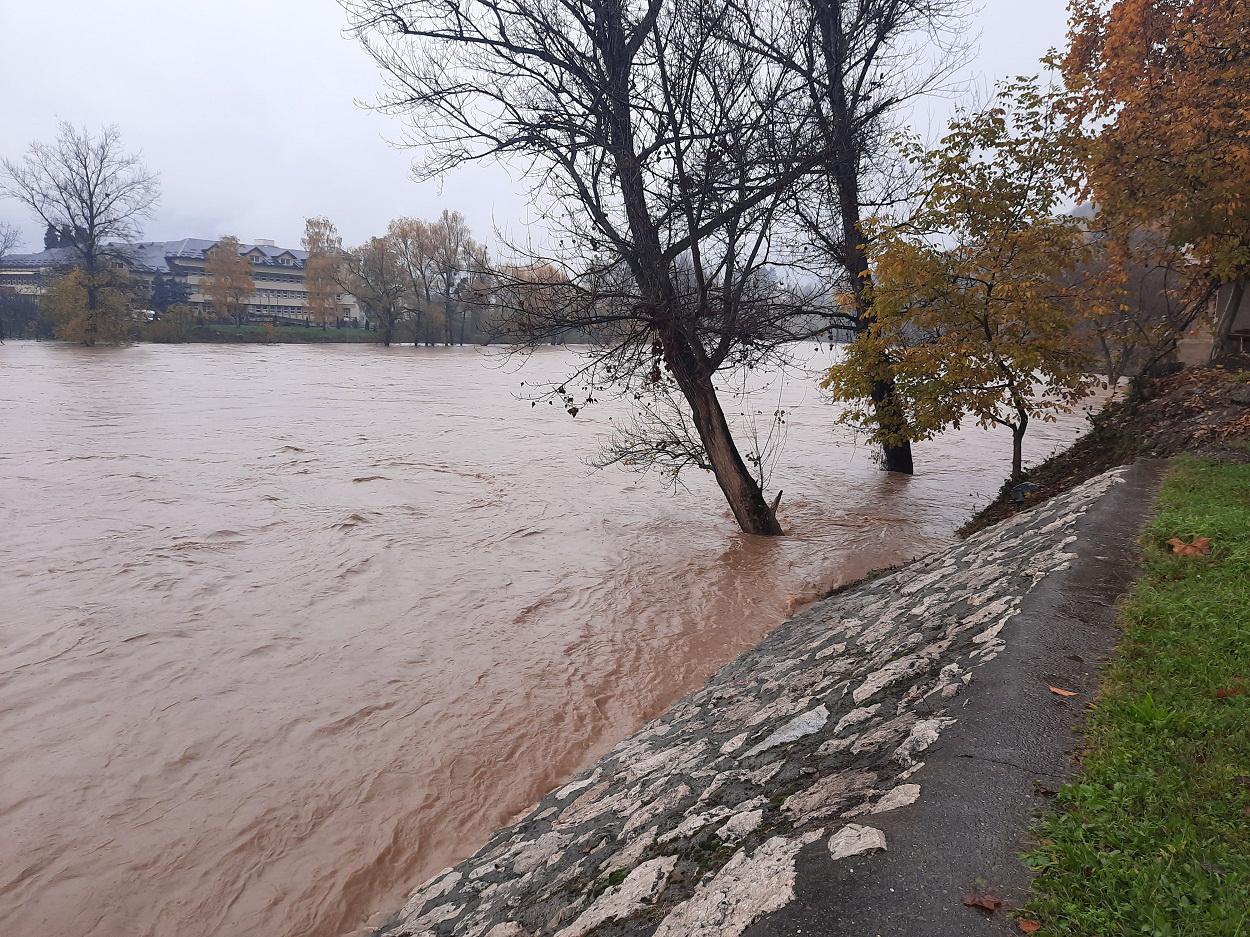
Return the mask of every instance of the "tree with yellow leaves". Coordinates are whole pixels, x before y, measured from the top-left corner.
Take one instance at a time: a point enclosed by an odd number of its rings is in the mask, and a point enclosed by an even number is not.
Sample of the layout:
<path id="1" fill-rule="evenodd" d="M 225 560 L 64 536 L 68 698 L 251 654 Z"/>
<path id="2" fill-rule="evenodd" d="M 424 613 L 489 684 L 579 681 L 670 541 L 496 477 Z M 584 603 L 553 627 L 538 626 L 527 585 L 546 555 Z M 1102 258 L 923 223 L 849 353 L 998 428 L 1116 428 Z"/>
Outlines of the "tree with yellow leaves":
<path id="1" fill-rule="evenodd" d="M 1173 245 L 1181 248 L 1207 282 L 1211 296 L 1224 286 L 1215 333 L 1224 346 L 1250 274 L 1250 4 L 1243 0 L 1070 0 L 1071 45 L 1058 62 L 1073 96 L 1072 118 L 1096 129 L 1087 162 L 1089 193 L 1106 215 L 1164 231 Z"/>
<path id="2" fill-rule="evenodd" d="M 53 323 L 55 337 L 87 345 L 123 343 L 131 338 L 132 324 L 130 305 L 132 294 L 129 280 L 121 269 L 94 276 L 81 267 L 75 267 L 52 283 L 39 299 L 40 316 Z"/>
<path id="3" fill-rule="evenodd" d="M 250 262 L 241 252 L 238 237 L 224 236 L 207 252 L 204 289 L 217 314 L 234 318 L 237 325 L 242 325 L 247 311 L 248 300 L 255 291 Z"/>
<path id="4" fill-rule="evenodd" d="M 343 258 L 342 241 L 333 222 L 323 216 L 306 219 L 302 245 L 307 254 L 305 270 L 306 303 L 311 321 L 324 329 L 338 320 L 339 296 L 342 291 L 340 284 L 340 270 Z"/>
<path id="5" fill-rule="evenodd" d="M 957 118 L 939 146 L 929 153 L 912 150 L 924 177 L 927 198 L 906 225 L 882 226 L 872 236 L 874 323 L 824 379 L 836 398 L 849 404 L 842 419 L 871 429 L 875 442 L 884 443 L 870 397 L 880 367 L 889 368 L 912 440 L 922 440 L 971 418 L 984 427 L 1003 426 L 1012 432 L 1012 479 L 1023 478 L 1023 440 L 1031 420 L 1051 421 L 1083 400 L 1096 381 L 1089 372 L 1088 341 L 1081 328 L 1081 282 L 1070 286 L 1060 274 L 1089 262 L 1089 242 L 1078 219 L 1055 214 L 1065 191 L 1074 184 L 1073 141 L 1048 96 L 1026 81 L 1003 87 L 998 107 Z"/>

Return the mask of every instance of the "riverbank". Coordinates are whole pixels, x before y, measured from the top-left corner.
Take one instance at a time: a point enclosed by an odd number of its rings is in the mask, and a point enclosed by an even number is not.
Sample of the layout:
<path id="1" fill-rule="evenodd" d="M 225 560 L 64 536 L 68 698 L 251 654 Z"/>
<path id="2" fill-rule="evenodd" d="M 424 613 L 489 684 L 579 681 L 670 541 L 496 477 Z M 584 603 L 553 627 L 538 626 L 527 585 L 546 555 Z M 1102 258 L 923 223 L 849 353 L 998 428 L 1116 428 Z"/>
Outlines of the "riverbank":
<path id="1" fill-rule="evenodd" d="M 1236 443 L 1250 436 L 1250 371 L 1210 367 L 1189 369 L 1148 382 L 1139 396 L 1124 398 L 1109 404 L 1092 418 L 1092 428 L 1069 448 L 1028 470 L 1027 481 L 1032 487 L 1018 502 L 1013 496 L 1014 483 L 1006 482 L 994 500 L 959 529 L 964 537 L 1007 518 L 1116 466 L 1129 464 L 1140 458 L 1157 458 L 1195 451 L 1219 457 L 1243 458 L 1245 453 Z"/>
<path id="2" fill-rule="evenodd" d="M 1145 510 L 1150 482 L 1146 469 L 1108 472 L 967 541 L 816 603 L 573 780 L 496 835 L 477 854 L 426 882 L 379 934 L 520 937 L 643 934 L 708 937 L 793 932 L 813 924 L 822 933 L 896 933 L 864 929 L 873 905 L 847 900 L 847 889 L 812 888 L 814 879 L 884 882 L 890 879 L 853 873 L 874 857 L 906 854 L 909 840 L 898 819 L 928 809 L 951 814 L 950 784 L 985 777 L 994 752 L 967 753 L 979 745 L 976 726 L 1004 718 L 998 701 L 980 688 L 1016 687 L 1019 714 L 1046 714 L 1036 738 L 1057 737 L 1049 715 L 1057 706 L 1073 722 L 1080 711 L 1052 690 L 1093 680 L 1093 663 L 1053 660 L 1037 671 L 1028 654 L 1054 650 L 1026 622 L 1054 621 L 1053 607 L 1030 612 L 1031 595 L 1055 576 L 1085 576 L 1113 552 L 1097 535 Z M 1014 730 L 993 749 L 1007 762 L 1002 782 L 1030 788 L 1030 796 L 1009 798 L 1022 832 L 1035 805 L 1030 769 L 1001 749 L 1022 734 Z M 960 868 L 940 846 L 912 870 Z M 993 814 L 1002 810 L 1002 790 L 984 789 L 982 798 L 961 798 Z M 959 921 L 981 922 L 944 892 Z M 1106 623 L 1095 644 L 1108 647 L 1112 636 Z M 945 827 L 952 833 L 985 826 L 974 822 Z M 1101 505 L 1101 516 L 1083 526 L 1084 515 Z M 1001 836 L 1014 856 L 1022 841 Z M 1054 778 L 1062 769 L 1044 764 L 1044 776 Z"/>
<path id="3" fill-rule="evenodd" d="M 239 343 L 283 343 L 312 344 L 337 343 L 379 343 L 378 332 L 355 328 L 325 328 L 291 326 L 255 325 L 217 325 L 194 326 L 186 340 L 190 342 Z"/>
<path id="4" fill-rule="evenodd" d="M 1169 471 L 1159 495 L 1159 511 L 1144 534 L 1144 574 L 1127 598 L 1120 618 L 1124 636 L 1091 715 L 1080 776 L 1058 793 L 1057 809 L 1042 820 L 1030 861 L 1040 871 L 1026 913 L 1053 937 L 1127 937 L 1140 934 L 1235 935 L 1250 932 L 1250 642 L 1250 465 L 1184 458 Z M 1169 542 L 1189 543 L 1200 536 L 1209 542 L 1209 553 L 1176 554 Z"/>

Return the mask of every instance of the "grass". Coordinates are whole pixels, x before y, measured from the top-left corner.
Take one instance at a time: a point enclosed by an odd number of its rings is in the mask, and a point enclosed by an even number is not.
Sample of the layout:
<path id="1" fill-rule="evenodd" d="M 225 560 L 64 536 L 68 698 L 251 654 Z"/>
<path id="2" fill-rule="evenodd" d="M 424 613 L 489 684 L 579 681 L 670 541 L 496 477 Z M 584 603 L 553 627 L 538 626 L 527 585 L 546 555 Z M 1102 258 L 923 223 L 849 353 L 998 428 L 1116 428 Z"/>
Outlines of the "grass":
<path id="1" fill-rule="evenodd" d="M 1026 858 L 1038 872 L 1033 895 L 1021 916 L 1042 922 L 1041 934 L 1068 937 L 1227 937 L 1250 934 L 1250 466 L 1188 459 L 1176 461 L 1162 484 L 1157 515 L 1145 532 L 1143 575 L 1122 610 L 1123 640 L 1089 720 L 1088 747 L 1079 776 L 1059 792 L 1055 811 L 1039 822 L 1037 848 Z M 1180 557 L 1169 554 L 1167 539 L 1209 536 L 1211 556 Z"/>
<path id="2" fill-rule="evenodd" d="M 330 343 L 379 342 L 378 333 L 361 329 L 347 328 L 338 329 L 332 328 L 323 329 L 316 327 L 249 325 L 240 326 L 217 324 L 195 327 L 192 334 L 192 341 L 300 343 Z"/>

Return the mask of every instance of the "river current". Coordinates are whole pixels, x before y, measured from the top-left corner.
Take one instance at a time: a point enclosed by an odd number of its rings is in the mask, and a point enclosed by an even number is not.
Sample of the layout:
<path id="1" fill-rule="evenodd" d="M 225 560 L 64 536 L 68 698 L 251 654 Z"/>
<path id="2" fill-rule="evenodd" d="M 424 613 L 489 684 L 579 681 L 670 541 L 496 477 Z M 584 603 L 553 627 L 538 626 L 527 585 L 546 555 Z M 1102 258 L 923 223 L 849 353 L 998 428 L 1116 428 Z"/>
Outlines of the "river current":
<path id="1" fill-rule="evenodd" d="M 557 406 L 531 405 L 521 384 L 559 377 L 575 363 L 572 350 L 549 348 L 523 362 L 474 349 L 385 349 L 369 346 L 139 346 L 100 349 L 16 342 L 0 346 L 0 933 L 69 937 L 340 937 L 399 905 L 409 887 L 480 846 L 488 834 L 708 676 L 801 606 L 838 585 L 950 543 L 955 528 L 996 491 L 1009 467 L 1009 436 L 968 427 L 917 447 L 917 476 L 887 477 L 852 431 L 836 425 L 813 375 L 831 352 L 804 352 L 808 370 L 775 377 L 766 390 L 725 404 L 738 415 L 787 410 L 786 439 L 770 490 L 783 489 L 781 539 L 739 535 L 710 478 L 695 474 L 677 491 L 619 468 L 592 472 L 584 462 L 622 410 L 612 402 L 583 408 L 574 419 Z M 1031 432 L 1026 455 L 1034 461 L 1076 437 L 1085 421 L 1075 414 Z"/>

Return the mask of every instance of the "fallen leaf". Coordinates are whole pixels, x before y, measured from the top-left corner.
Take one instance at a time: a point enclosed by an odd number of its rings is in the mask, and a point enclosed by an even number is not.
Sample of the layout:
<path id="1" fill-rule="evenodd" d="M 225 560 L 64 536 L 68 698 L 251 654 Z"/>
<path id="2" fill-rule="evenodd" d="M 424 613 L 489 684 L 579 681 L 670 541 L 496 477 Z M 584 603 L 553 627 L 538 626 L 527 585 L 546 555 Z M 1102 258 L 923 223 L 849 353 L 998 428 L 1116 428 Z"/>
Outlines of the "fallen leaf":
<path id="1" fill-rule="evenodd" d="M 1022 933 L 1031 934 L 1038 932 L 1042 926 L 1040 922 L 1030 919 L 1018 919 L 1017 926 Z"/>
<path id="2" fill-rule="evenodd" d="M 1215 693 L 1215 698 L 1221 700 L 1236 696 L 1241 695 L 1245 692 L 1243 687 L 1237 686 L 1235 687 L 1218 689 Z"/>
<path id="3" fill-rule="evenodd" d="M 1048 690 L 1053 694 L 1060 697 L 1067 698 L 1073 697 L 1079 695 L 1077 691 L 1073 691 L 1047 684 Z"/>
<path id="4" fill-rule="evenodd" d="M 1003 900 L 988 892 L 979 892 L 975 891 L 964 895 L 962 901 L 965 906 L 981 909 L 989 913 L 993 913 L 1004 904 Z"/>
<path id="5" fill-rule="evenodd" d="M 1176 537 L 1170 539 L 1166 542 L 1172 549 L 1173 554 L 1181 556 L 1209 555 L 1211 551 L 1210 538 L 1198 536 L 1188 543 Z"/>

